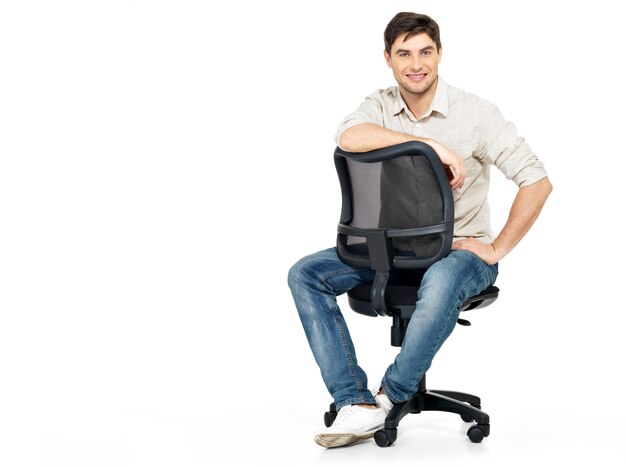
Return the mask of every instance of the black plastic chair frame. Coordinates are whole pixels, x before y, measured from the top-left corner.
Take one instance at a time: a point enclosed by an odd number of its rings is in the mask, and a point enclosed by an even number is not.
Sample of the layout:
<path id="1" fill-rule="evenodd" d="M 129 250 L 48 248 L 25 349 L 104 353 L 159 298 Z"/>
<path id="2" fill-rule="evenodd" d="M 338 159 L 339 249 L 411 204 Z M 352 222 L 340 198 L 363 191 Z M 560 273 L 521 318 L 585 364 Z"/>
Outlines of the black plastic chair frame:
<path id="1" fill-rule="evenodd" d="M 401 346 L 410 319 L 414 311 L 419 284 L 399 286 L 393 289 L 394 285 L 388 286 L 390 274 L 394 269 L 424 269 L 448 254 L 452 243 L 454 218 L 453 198 L 447 176 L 438 156 L 430 146 L 419 142 L 410 142 L 366 153 L 349 153 L 337 148 L 334 157 L 342 193 L 342 206 L 337 239 L 338 256 L 345 262 L 355 267 L 372 268 L 376 273 L 373 283 L 358 286 L 348 292 L 348 303 L 355 312 L 369 316 L 392 316 L 391 345 L 397 347 Z M 399 157 L 421 155 L 428 159 L 441 190 L 443 201 L 443 221 L 439 224 L 406 229 L 362 229 L 349 226 L 353 216 L 352 186 L 347 160 L 351 159 L 363 163 L 384 162 Z M 456 391 L 436 390 L 426 390 L 426 375 L 424 375 L 413 398 L 403 403 L 394 405 L 386 418 L 384 428 L 376 433 L 374 437 L 377 444 L 382 447 L 390 446 L 397 438 L 397 428 L 402 418 L 409 413 L 420 413 L 424 411 L 444 411 L 459 414 L 463 421 L 477 423 L 469 428 L 467 435 L 472 442 L 478 443 L 490 434 L 490 417 L 482 410 L 480 397 Z M 411 236 L 440 234 L 443 246 L 437 252 L 426 258 L 414 258 L 396 255 L 390 239 Z M 465 301 L 459 311 L 473 310 L 487 306 L 497 299 L 499 290 L 496 286 L 490 286 L 485 291 Z M 367 254 L 356 253 L 347 249 L 346 236 L 365 237 L 367 246 Z M 326 426 L 331 426 L 336 416 L 335 406 L 331 403 L 330 410 L 323 415 Z M 469 321 L 458 318 L 458 324 L 470 325 Z M 395 293 L 400 289 L 400 294 L 388 293 L 392 288 Z M 389 297 L 395 295 L 396 299 Z"/>

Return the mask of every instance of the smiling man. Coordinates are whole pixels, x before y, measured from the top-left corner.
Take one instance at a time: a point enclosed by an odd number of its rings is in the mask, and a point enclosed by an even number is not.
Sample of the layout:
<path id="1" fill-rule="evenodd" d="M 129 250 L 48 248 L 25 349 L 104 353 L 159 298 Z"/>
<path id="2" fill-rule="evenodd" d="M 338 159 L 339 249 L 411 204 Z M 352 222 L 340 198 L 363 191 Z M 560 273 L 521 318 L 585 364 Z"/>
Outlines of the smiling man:
<path id="1" fill-rule="evenodd" d="M 385 417 L 394 404 L 410 400 L 437 352 L 454 329 L 461 302 L 495 283 L 498 262 L 514 248 L 535 222 L 552 188 L 542 164 L 524 140 L 518 136 L 514 125 L 506 121 L 493 104 L 445 83 L 438 74 L 442 51 L 438 24 L 428 16 L 412 13 L 399 13 L 389 23 L 384 34 L 384 59 L 393 72 L 397 85 L 372 94 L 340 124 L 336 136 L 337 145 L 348 152 L 364 152 L 413 140 L 421 141 L 432 146 L 449 172 L 455 207 L 454 242 L 450 254 L 430 267 L 424 274 L 411 320 L 399 354 L 386 370 L 380 385 L 368 390 L 366 374 L 357 363 L 356 352 L 335 297 L 362 283 L 372 281 L 373 271 L 366 269 L 355 269 L 341 262 L 334 247 L 305 257 L 293 266 L 289 273 L 289 283 L 302 324 L 325 383 L 338 409 L 338 415 L 332 426 L 317 431 L 313 439 L 321 446 L 332 447 L 347 445 L 372 436 L 383 425 Z M 519 187 L 507 221 L 496 237 L 491 230 L 487 198 L 491 165 L 496 167 Z"/>

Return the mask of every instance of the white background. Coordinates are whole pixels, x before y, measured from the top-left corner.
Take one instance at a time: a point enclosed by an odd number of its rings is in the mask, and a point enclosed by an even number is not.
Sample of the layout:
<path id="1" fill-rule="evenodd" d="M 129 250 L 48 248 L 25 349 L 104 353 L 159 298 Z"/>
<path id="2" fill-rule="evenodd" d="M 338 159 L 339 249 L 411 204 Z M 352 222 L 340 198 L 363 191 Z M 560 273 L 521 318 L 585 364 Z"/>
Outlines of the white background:
<path id="1" fill-rule="evenodd" d="M 623 22 L 610 1 L 441 1 L 231 2 L 113 0 L 105 1 L 2 1 L 0 16 L 0 466 L 147 466 L 360 464 L 392 462 L 396 465 L 524 465 L 557 461 L 623 465 L 626 430 L 622 383 L 624 346 L 623 252 L 617 220 L 623 215 Z M 382 56 L 384 27 L 397 11 L 418 11 L 435 17 L 442 29 L 443 59 L 439 72 L 450 83 L 496 103 L 544 161 L 555 189 L 534 229 L 501 264 L 499 302 L 468 317 L 475 326 L 458 329 L 437 357 L 429 376 L 430 386 L 479 393 L 492 420 L 492 436 L 473 446 L 464 435 L 468 426 L 450 414 L 424 414 L 404 419 L 396 445 L 382 450 L 372 442 L 328 452 L 311 441 L 330 400 L 311 355 L 286 284 L 287 270 L 300 256 L 333 245 L 341 205 L 332 159 L 337 123 L 375 89 L 395 84 Z M 375 383 L 396 353 L 389 345 L 389 321 L 352 314 L 341 298 L 362 365 Z M 495 231 L 505 222 L 516 187 L 494 171 L 491 199 Z"/>

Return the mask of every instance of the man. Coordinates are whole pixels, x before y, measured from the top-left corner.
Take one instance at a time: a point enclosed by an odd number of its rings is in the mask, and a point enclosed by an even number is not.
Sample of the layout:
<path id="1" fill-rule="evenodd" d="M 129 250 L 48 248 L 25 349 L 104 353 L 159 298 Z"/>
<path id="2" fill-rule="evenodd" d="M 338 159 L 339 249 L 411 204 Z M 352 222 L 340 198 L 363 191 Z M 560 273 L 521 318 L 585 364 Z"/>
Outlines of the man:
<path id="1" fill-rule="evenodd" d="M 473 95 L 448 85 L 437 75 L 442 52 L 438 24 L 428 16 L 411 13 L 399 13 L 389 23 L 384 33 L 385 45 L 384 57 L 398 85 L 372 94 L 340 124 L 336 137 L 339 147 L 350 152 L 364 152 L 413 140 L 422 141 L 433 147 L 448 170 L 455 203 L 454 242 L 450 254 L 427 269 L 421 284 L 415 309 L 399 354 L 387 370 L 379 386 L 368 391 L 366 373 L 358 366 L 354 347 L 335 297 L 374 277 L 372 270 L 352 268 L 339 260 L 334 247 L 302 258 L 290 270 L 289 283 L 307 338 L 325 383 L 335 402 L 339 414 L 332 426 L 318 431 L 314 438 L 319 445 L 329 447 L 346 445 L 370 437 L 383 426 L 386 415 L 394 404 L 408 400 L 417 390 L 418 383 L 429 367 L 434 356 L 454 328 L 461 303 L 494 283 L 497 275 L 497 263 L 516 246 L 532 226 L 552 189 L 542 164 L 510 123 L 506 122 L 494 105 Z M 487 196 L 490 165 L 495 166 L 519 186 L 508 220 L 497 236 L 491 232 Z"/>

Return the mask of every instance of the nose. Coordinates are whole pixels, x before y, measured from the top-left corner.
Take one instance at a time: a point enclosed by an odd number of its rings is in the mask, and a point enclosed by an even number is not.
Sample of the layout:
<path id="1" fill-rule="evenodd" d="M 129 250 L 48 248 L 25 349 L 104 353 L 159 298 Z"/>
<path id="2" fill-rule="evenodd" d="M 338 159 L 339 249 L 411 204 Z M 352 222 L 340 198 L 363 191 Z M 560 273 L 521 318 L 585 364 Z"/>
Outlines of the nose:
<path id="1" fill-rule="evenodd" d="M 414 70 L 417 70 L 421 68 L 422 64 L 421 58 L 419 55 L 416 55 L 412 56 L 411 64 L 411 68 Z"/>

